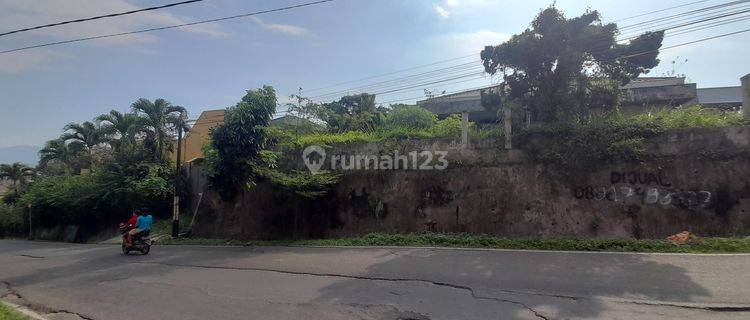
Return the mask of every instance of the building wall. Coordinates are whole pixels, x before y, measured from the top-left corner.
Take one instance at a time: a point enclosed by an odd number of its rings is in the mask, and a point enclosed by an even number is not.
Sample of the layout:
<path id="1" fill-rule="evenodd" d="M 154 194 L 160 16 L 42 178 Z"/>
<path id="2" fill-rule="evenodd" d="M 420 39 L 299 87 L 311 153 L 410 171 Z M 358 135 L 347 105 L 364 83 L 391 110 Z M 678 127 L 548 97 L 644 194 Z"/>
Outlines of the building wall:
<path id="1" fill-rule="evenodd" d="M 385 171 L 348 171 L 326 197 L 315 200 L 295 199 L 264 184 L 242 190 L 237 198 L 226 202 L 213 192 L 207 192 L 199 208 L 194 233 L 201 236 L 237 238 L 307 238 L 352 236 L 375 232 L 398 233 L 428 231 L 481 233 L 519 237 L 565 235 L 660 238 L 685 230 L 702 235 L 746 235 L 750 234 L 750 134 L 750 127 L 678 130 L 648 140 L 648 150 L 656 158 L 640 163 L 615 163 L 584 172 L 564 172 L 532 162 L 519 150 L 502 150 L 501 142 L 493 140 L 475 141 L 469 150 L 459 149 L 454 141 L 426 140 L 397 143 L 373 143 L 329 149 L 329 153 L 386 154 L 395 150 L 448 150 L 449 169 L 442 171 L 399 170 Z M 282 165 L 288 168 L 300 168 L 300 155 L 291 151 Z"/>
<path id="2" fill-rule="evenodd" d="M 203 158 L 203 153 L 201 150 L 203 146 L 210 142 L 210 130 L 222 123 L 225 110 L 221 109 L 217 110 L 204 111 L 199 117 L 183 140 L 182 151 L 181 157 L 183 161 L 188 162 L 198 158 Z M 176 148 L 175 146 L 172 156 L 172 161 L 176 160 Z"/>

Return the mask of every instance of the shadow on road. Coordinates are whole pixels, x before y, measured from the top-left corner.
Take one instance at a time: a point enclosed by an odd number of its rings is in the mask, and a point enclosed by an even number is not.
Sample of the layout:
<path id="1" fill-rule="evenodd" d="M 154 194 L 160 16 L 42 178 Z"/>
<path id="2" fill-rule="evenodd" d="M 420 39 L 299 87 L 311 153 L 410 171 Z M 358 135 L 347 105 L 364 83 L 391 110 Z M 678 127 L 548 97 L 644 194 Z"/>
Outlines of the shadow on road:
<path id="1" fill-rule="evenodd" d="M 559 318 L 597 318 L 607 307 L 598 297 L 647 300 L 690 302 L 699 297 L 710 297 L 711 292 L 692 280 L 685 269 L 648 255 L 456 250 L 424 249 L 402 249 L 266 248 L 243 248 L 155 247 L 151 256 L 123 256 L 117 246 L 55 245 L 29 249 L 28 245 L 17 245 L 3 242 L 0 251 L 3 256 L 29 255 L 27 264 L 30 268 L 0 275 L 0 279 L 16 287 L 47 284 L 75 291 L 79 283 L 104 282 L 140 276 L 158 276 L 175 271 L 174 267 L 199 268 L 246 270 L 253 272 L 291 273 L 296 275 L 334 279 L 334 283 L 321 288 L 313 302 L 326 305 L 371 306 L 395 308 L 397 317 L 410 312 L 420 315 L 454 315 L 447 318 L 460 318 L 464 315 L 488 314 L 506 319 L 520 319 L 532 311 Z M 365 257 L 366 262 L 351 260 L 352 256 Z"/>
<path id="2" fill-rule="evenodd" d="M 539 312 L 543 310 L 551 313 L 554 318 L 597 318 L 605 307 L 599 299 L 583 298 L 592 296 L 629 299 L 689 302 L 700 296 L 710 296 L 710 292 L 692 280 L 683 268 L 670 264 L 652 261 L 648 255 L 552 253 L 546 252 L 501 252 L 452 255 L 443 251 L 424 254 L 430 249 L 418 249 L 419 255 L 404 253 L 389 261 L 371 266 L 364 272 L 365 276 L 379 278 L 397 274 L 395 278 L 420 280 L 400 286 L 427 284 L 434 289 L 453 290 L 462 290 L 464 295 L 483 302 L 472 307 L 482 307 L 505 304 Z M 369 282 L 356 279 L 346 279 L 338 282 L 323 289 L 317 302 L 333 302 L 376 297 L 372 304 L 392 304 L 405 299 L 406 292 L 388 292 L 393 295 L 378 295 L 373 293 L 381 289 Z M 447 307 L 460 315 L 461 310 L 475 314 L 477 310 L 471 310 L 455 304 L 459 301 L 444 301 L 442 296 L 428 294 L 419 298 L 429 303 L 434 296 L 434 305 L 444 308 L 440 303 L 448 303 Z M 502 319 L 522 318 L 523 314 L 500 314 Z"/>

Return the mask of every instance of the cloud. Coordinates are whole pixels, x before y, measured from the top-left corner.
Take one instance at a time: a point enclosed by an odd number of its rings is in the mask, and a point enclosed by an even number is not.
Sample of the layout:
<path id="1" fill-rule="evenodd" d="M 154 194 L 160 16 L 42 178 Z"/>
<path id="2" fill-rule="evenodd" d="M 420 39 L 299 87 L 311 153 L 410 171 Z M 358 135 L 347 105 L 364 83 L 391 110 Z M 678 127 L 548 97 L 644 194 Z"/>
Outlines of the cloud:
<path id="1" fill-rule="evenodd" d="M 493 1 L 483 0 L 444 0 L 440 3 L 433 5 L 433 8 L 437 14 L 440 18 L 446 19 L 452 16 L 459 15 L 462 13 L 474 12 L 484 8 L 488 5 L 493 4 Z M 497 5 L 498 0 L 495 0 L 494 4 Z"/>
<path id="2" fill-rule="evenodd" d="M 72 56 L 53 51 L 42 49 L 35 50 L 23 52 L 4 54 L 0 60 L 0 75 L 5 74 L 13 75 L 22 73 L 22 72 L 43 66 L 53 66 L 57 68 L 64 67 L 64 64 L 59 61 L 72 59 Z"/>
<path id="3" fill-rule="evenodd" d="M 133 10 L 140 8 L 122 0 L 99 1 L 79 0 L 67 0 L 63 1 L 6 1 L 0 2 L 0 19 L 5 26 L 26 27 L 117 12 Z M 110 18 L 41 29 L 13 35 L 11 40 L 28 39 L 30 35 L 46 39 L 52 38 L 64 40 L 96 35 L 120 33 L 146 28 L 180 24 L 189 22 L 164 10 L 156 10 L 120 17 Z M 92 40 L 93 43 L 104 45 L 142 43 L 156 42 L 158 38 L 155 34 L 144 33 L 131 35 Z M 216 24 L 205 24 L 180 28 L 183 31 L 218 37 L 226 35 Z"/>
<path id="4" fill-rule="evenodd" d="M 443 6 L 438 5 L 434 5 L 434 9 L 438 15 L 439 16 L 444 19 L 445 19 L 449 18 L 450 14 L 451 13 L 442 7 Z"/>
<path id="5" fill-rule="evenodd" d="M 305 36 L 310 34 L 309 30 L 303 27 L 296 26 L 284 24 L 271 23 L 267 23 L 257 17 L 251 17 L 252 20 L 258 25 L 270 31 L 289 35 L 296 36 Z"/>
<path id="6" fill-rule="evenodd" d="M 476 53 L 478 54 L 485 46 L 492 45 L 497 45 L 507 41 L 511 37 L 509 34 L 496 32 L 487 30 L 479 30 L 481 31 L 462 33 L 452 33 L 435 37 L 427 41 L 431 42 L 441 50 L 451 52 L 451 56 L 454 55 L 458 56 Z"/>

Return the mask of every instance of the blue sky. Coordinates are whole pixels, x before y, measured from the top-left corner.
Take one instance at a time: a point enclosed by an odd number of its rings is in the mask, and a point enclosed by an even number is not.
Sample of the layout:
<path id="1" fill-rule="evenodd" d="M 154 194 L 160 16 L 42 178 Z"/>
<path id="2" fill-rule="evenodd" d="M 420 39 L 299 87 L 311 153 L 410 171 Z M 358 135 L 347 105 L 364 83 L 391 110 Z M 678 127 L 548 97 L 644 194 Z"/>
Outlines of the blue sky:
<path id="1" fill-rule="evenodd" d="M 264 15 L 178 29 L 50 47 L 0 55 L 0 147 L 19 145 L 39 145 L 59 135 L 62 127 L 72 121 L 80 122 L 113 109 L 124 111 L 138 98 L 163 98 L 188 108 L 191 117 L 197 117 L 202 110 L 223 108 L 233 104 L 249 89 L 266 84 L 273 85 L 281 96 L 287 96 L 301 87 L 308 90 L 336 83 L 477 53 L 487 44 L 497 44 L 525 28 L 539 10 L 549 5 L 551 1 L 469 0 L 337 0 L 331 3 Z M 198 3 L 162 10 L 0 37 L 0 49 L 8 49 L 45 42 L 173 24 L 279 7 L 305 1 L 206 0 Z M 672 70 L 671 59 L 689 60 L 676 66 L 676 72 L 685 74 L 700 87 L 735 86 L 742 75 L 749 73 L 750 32 L 740 35 L 666 51 L 661 54 L 662 64 L 649 75 L 659 76 Z M 54 0 L 24 1 L 0 0 L 0 31 L 166 3 L 175 1 L 105 0 Z M 588 7 L 601 11 L 605 22 L 695 1 L 649 1 L 633 0 L 611 1 L 568 1 L 556 2 L 569 16 L 579 15 Z M 382 102 L 420 97 L 424 89 L 450 91 L 490 84 L 493 79 L 477 76 L 474 80 L 457 83 L 426 85 L 377 97 Z M 723 27 L 667 38 L 665 45 L 685 42 L 734 30 L 750 28 L 750 22 L 744 21 Z M 620 22 L 623 26 L 658 17 L 724 2 L 708 0 L 692 6 Z M 385 77 L 311 92 L 310 97 L 389 79 Z M 477 55 L 392 76 L 402 76 L 473 61 Z"/>

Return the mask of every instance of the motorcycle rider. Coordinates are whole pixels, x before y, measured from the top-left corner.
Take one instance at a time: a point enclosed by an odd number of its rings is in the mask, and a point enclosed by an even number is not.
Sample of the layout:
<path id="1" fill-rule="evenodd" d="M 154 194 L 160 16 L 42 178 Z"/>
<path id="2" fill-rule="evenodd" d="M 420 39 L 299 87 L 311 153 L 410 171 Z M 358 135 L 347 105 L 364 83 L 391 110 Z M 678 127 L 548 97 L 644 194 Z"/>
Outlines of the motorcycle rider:
<path id="1" fill-rule="evenodd" d="M 130 230 L 128 234 L 129 236 L 129 240 L 128 245 L 132 245 L 132 238 L 139 234 L 150 230 L 153 223 L 153 217 L 145 209 L 139 212 L 140 215 L 137 219 L 134 229 Z"/>
<path id="2" fill-rule="evenodd" d="M 129 231 L 135 229 L 138 217 L 140 216 L 140 209 L 135 209 L 132 214 L 128 221 L 124 225 L 121 225 L 121 228 L 125 228 L 129 232 L 124 233 L 124 236 L 123 236 L 125 244 L 129 246 L 132 242 L 132 239 L 130 235 Z"/>

